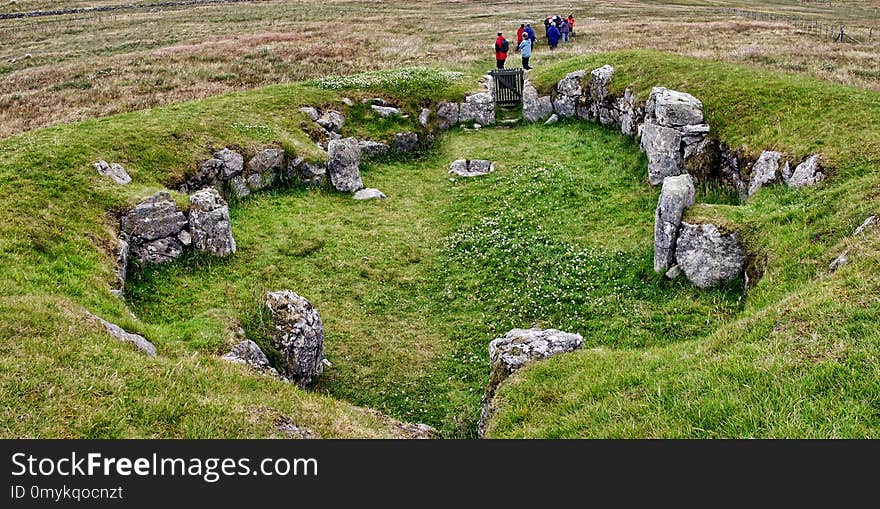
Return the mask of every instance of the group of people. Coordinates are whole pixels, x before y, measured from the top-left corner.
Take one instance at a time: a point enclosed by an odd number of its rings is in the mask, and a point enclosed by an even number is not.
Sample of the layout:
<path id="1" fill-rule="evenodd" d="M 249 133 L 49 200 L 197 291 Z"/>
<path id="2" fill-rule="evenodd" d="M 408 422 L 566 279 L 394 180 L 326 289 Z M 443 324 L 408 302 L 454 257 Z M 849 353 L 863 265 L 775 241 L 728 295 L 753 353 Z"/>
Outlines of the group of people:
<path id="1" fill-rule="evenodd" d="M 572 14 L 565 18 L 558 15 L 554 17 L 548 16 L 544 21 L 546 39 L 551 50 L 555 49 L 561 40 L 564 43 L 569 41 L 574 29 L 575 20 Z M 514 51 L 521 54 L 522 60 L 522 67 L 527 70 L 531 69 L 529 62 L 536 40 L 535 32 L 530 23 L 524 23 L 518 28 L 516 46 Z M 495 51 L 497 68 L 503 69 L 510 50 L 510 44 L 504 36 L 502 32 L 498 32 L 494 47 Z"/>

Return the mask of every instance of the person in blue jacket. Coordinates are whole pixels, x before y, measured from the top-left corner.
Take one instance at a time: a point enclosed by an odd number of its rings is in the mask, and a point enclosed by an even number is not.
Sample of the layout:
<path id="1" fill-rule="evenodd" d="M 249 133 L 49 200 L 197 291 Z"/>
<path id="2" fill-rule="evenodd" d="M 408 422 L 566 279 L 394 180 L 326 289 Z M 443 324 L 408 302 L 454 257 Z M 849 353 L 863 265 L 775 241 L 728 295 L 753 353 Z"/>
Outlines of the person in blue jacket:
<path id="1" fill-rule="evenodd" d="M 551 23 L 547 31 L 547 35 L 548 45 L 550 46 L 551 50 L 556 48 L 558 44 L 561 35 L 559 29 L 555 25 Z"/>
<path id="2" fill-rule="evenodd" d="M 519 44 L 518 48 L 521 53 L 522 61 L 522 65 L 523 69 L 528 70 L 533 69 L 529 65 L 529 60 L 531 55 L 532 49 L 532 39 L 526 36 L 520 44 Z"/>
<path id="3" fill-rule="evenodd" d="M 526 24 L 525 31 L 527 35 L 527 39 L 531 41 L 531 45 L 533 49 L 536 39 L 536 35 L 533 29 L 530 24 Z"/>

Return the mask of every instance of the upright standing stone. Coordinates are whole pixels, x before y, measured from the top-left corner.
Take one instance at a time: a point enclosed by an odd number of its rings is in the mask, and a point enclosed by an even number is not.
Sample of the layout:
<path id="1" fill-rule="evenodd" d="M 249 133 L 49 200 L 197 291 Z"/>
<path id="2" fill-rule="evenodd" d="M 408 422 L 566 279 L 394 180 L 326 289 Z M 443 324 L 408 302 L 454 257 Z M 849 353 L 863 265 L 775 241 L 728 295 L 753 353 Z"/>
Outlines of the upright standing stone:
<path id="1" fill-rule="evenodd" d="M 121 227 L 123 240 L 129 242 L 131 255 L 141 263 L 162 263 L 179 257 L 191 239 L 189 234 L 185 229 L 188 223 L 186 217 L 173 200 L 168 191 L 160 191 L 137 205 L 123 217 Z"/>
<path id="2" fill-rule="evenodd" d="M 707 288 L 727 282 L 742 274 L 745 262 L 745 251 L 736 233 L 722 233 L 714 224 L 692 224 L 682 221 L 676 246 L 676 262 L 690 281 L 696 286 L 702 288 Z"/>
<path id="3" fill-rule="evenodd" d="M 665 177 L 679 175 L 684 172 L 683 161 L 681 150 L 681 134 L 677 130 L 652 123 L 647 123 L 644 128 L 641 143 L 648 157 L 648 178 L 651 185 L 657 185 L 662 183 Z"/>
<path id="4" fill-rule="evenodd" d="M 781 156 L 781 152 L 771 151 L 763 151 L 758 159 L 752 167 L 752 174 L 748 190 L 748 196 L 755 194 L 759 189 L 765 185 L 771 184 L 777 180 Z"/>
<path id="5" fill-rule="evenodd" d="M 335 189 L 344 192 L 354 192 L 364 187 L 359 170 L 360 158 L 361 154 L 358 142 L 354 137 L 336 140 L 330 140 L 328 147 L 328 162 L 327 169 L 331 182 Z"/>
<path id="6" fill-rule="evenodd" d="M 825 176 L 820 167 L 820 154 L 815 154 L 806 159 L 805 161 L 798 165 L 790 176 L 784 174 L 783 177 L 788 185 L 795 188 L 812 186 L 824 180 Z"/>
<path id="7" fill-rule="evenodd" d="M 687 174 L 676 176 L 666 177 L 663 181 L 661 193 L 655 213 L 654 244 L 654 271 L 663 272 L 675 265 L 675 251 L 678 233 L 684 210 L 694 204 L 695 191 L 692 177 Z"/>
<path id="8" fill-rule="evenodd" d="M 304 298 L 289 290 L 283 290 L 276 292 L 268 292 L 266 299 L 266 305 L 272 317 L 274 328 L 272 342 L 284 358 L 284 365 L 280 375 L 301 387 L 312 387 L 323 372 L 324 348 L 323 342 L 324 338 L 323 324 L 317 310 Z"/>
<path id="9" fill-rule="evenodd" d="M 214 188 L 207 188 L 196 192 L 190 196 L 189 222 L 193 245 L 196 250 L 204 251 L 217 256 L 226 256 L 236 251 L 236 244 L 232 235 L 228 205 Z"/>

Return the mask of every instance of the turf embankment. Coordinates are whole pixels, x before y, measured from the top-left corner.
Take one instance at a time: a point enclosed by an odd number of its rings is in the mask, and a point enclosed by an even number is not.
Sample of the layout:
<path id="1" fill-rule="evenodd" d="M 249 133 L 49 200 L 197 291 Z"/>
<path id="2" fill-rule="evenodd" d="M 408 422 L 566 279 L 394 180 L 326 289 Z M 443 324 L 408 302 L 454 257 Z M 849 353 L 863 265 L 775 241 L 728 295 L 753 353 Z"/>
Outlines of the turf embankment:
<path id="1" fill-rule="evenodd" d="M 688 91 L 703 100 L 716 137 L 752 152 L 771 147 L 794 157 L 821 150 L 836 172 L 819 188 L 798 191 L 767 187 L 744 206 L 730 205 L 716 189 L 704 188 L 690 216 L 725 221 L 742 232 L 751 251 L 762 256 L 766 272 L 744 300 L 737 285 L 707 293 L 660 279 L 650 270 L 652 213 L 657 193 L 644 183 L 644 160 L 633 143 L 601 127 L 572 124 L 447 133 L 436 149 L 417 160 L 374 162 L 364 167 L 365 182 L 390 194 L 388 202 L 360 203 L 327 191 L 292 188 L 263 194 L 233 206 L 233 229 L 240 251 L 223 262 L 195 257 L 135 276 L 127 296 L 139 320 L 107 292 L 113 279 L 109 246 L 114 215 L 156 189 L 176 183 L 210 153 L 208 145 L 234 144 L 247 150 L 277 142 L 289 152 L 315 156 L 296 106 L 336 103 L 341 94 L 307 85 L 280 86 L 32 132 L 0 142 L 0 185 L 6 198 L 0 208 L 2 396 L 3 436 L 150 437 L 234 437 L 279 435 L 277 423 L 284 418 L 323 436 L 400 436 L 393 424 L 349 404 L 368 405 L 399 418 L 435 424 L 447 436 L 472 436 L 486 370 L 486 343 L 510 327 L 536 325 L 582 332 L 589 349 L 528 367 L 501 386 L 491 436 L 877 436 L 880 409 L 878 228 L 856 239 L 846 238 L 867 215 L 877 212 L 880 106 L 878 94 L 802 78 L 648 52 L 624 52 L 567 61 L 535 72 L 536 83 L 546 86 L 571 70 L 611 63 L 617 71 L 613 87 L 633 85 L 642 99 L 653 84 Z M 317 393 L 304 392 L 217 360 L 239 323 L 252 335 L 261 293 L 282 284 L 308 296 L 323 314 L 331 367 Z M 80 317 L 81 306 L 152 340 L 159 347 L 159 359 L 147 359 L 107 337 Z M 471 80 L 456 83 L 426 80 L 423 87 L 396 89 L 394 80 L 381 83 L 410 106 L 461 93 Z M 497 174 L 478 182 L 450 182 L 444 172 L 451 158 L 484 156 L 496 160 Z M 406 125 L 377 123 L 363 110 L 350 114 L 352 134 L 378 137 Z M 135 180 L 120 188 L 93 173 L 97 158 L 122 162 Z M 826 264 L 843 249 L 849 249 L 851 264 L 830 275 Z"/>

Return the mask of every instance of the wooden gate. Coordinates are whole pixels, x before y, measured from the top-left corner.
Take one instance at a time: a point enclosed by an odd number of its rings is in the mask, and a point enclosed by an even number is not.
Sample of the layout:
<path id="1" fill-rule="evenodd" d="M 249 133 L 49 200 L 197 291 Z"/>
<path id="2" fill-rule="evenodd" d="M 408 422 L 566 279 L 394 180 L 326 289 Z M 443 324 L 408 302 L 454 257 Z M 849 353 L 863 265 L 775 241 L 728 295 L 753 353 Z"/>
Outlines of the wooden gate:
<path id="1" fill-rule="evenodd" d="M 494 91 L 494 96 L 496 105 L 502 107 L 513 107 L 522 105 L 522 95 L 524 79 L 523 69 L 519 68 L 511 69 L 499 69 L 491 70 L 489 74 L 493 77 Z"/>

